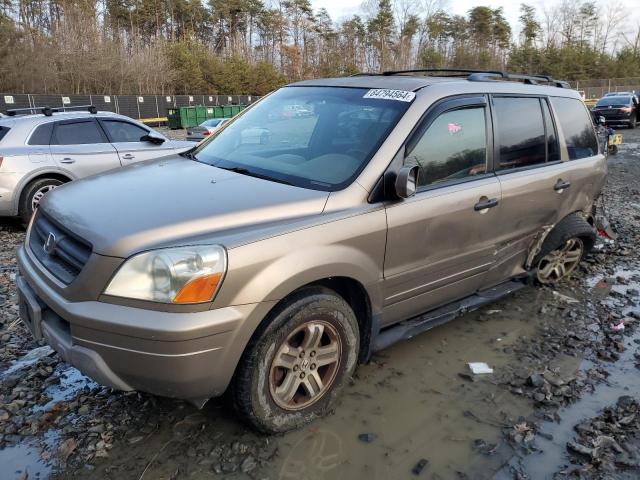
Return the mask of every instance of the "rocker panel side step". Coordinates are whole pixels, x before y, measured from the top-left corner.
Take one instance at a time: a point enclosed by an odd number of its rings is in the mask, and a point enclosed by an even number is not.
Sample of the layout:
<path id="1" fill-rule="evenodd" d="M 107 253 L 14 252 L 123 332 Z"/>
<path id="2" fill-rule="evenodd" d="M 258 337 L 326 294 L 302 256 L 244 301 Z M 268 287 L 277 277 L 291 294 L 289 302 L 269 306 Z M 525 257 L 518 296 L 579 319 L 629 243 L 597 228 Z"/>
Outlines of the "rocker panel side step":
<path id="1" fill-rule="evenodd" d="M 406 340 L 450 321 L 459 316 L 493 302 L 514 292 L 526 286 L 526 279 L 514 279 L 498 285 L 489 289 L 484 290 L 426 313 L 401 322 L 379 332 L 374 341 L 373 351 L 382 350 L 402 340 Z"/>

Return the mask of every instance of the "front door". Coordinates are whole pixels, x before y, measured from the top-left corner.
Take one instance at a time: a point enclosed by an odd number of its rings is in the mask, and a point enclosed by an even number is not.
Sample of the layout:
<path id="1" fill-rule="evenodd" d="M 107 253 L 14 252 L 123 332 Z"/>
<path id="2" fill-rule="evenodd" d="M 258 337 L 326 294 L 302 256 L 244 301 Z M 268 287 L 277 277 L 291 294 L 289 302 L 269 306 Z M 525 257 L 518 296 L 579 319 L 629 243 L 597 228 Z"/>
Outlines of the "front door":
<path id="1" fill-rule="evenodd" d="M 141 138 L 149 133 L 149 130 L 130 122 L 116 119 L 104 119 L 103 117 L 100 121 L 117 151 L 123 166 L 141 161 L 159 158 L 166 155 L 173 153 L 173 148 L 170 142 L 165 142 L 161 144 L 155 144 L 148 141 L 141 140 Z"/>
<path id="2" fill-rule="evenodd" d="M 449 100 L 431 109 L 418 129 L 407 142 L 403 161 L 405 165 L 418 165 L 420 169 L 417 194 L 408 199 L 391 203 L 387 206 L 388 235 L 384 269 L 385 306 L 383 323 L 387 324 L 410 317 L 471 294 L 481 287 L 484 276 L 495 261 L 495 241 L 493 231 L 499 215 L 501 196 L 500 184 L 492 171 L 491 135 L 487 102 L 484 96 Z"/>

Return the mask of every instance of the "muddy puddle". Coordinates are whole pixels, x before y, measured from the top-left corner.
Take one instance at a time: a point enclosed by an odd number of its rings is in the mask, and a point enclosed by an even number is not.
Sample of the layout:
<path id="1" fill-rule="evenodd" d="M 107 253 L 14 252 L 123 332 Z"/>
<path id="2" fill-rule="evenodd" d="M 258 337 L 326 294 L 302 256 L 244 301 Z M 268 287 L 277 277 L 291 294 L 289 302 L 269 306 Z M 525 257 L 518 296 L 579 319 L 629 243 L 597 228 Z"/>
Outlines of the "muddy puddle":
<path id="1" fill-rule="evenodd" d="M 528 288 L 511 297 L 377 354 L 371 363 L 359 368 L 354 382 L 346 391 L 334 414 L 301 431 L 274 437 L 256 435 L 237 423 L 224 400 L 213 400 L 201 412 L 180 403 L 169 418 L 152 418 L 153 430 L 139 439 L 138 432 L 110 450 L 108 461 L 97 462 L 91 478 L 140 478 L 170 478 L 177 473 L 204 479 L 219 471 L 231 478 L 329 479 L 365 479 L 412 478 L 412 471 L 423 458 L 427 462 L 421 473 L 434 478 L 455 478 L 459 472 L 473 478 L 489 478 L 511 459 L 512 451 L 502 440 L 502 429 L 512 426 L 520 416 L 531 414 L 532 408 L 527 399 L 516 397 L 502 387 L 492 384 L 492 375 L 470 376 L 466 364 L 474 361 L 486 362 L 497 371 L 513 360 L 509 347 L 520 338 L 534 333 L 537 327 L 536 305 L 551 298 L 551 291 Z M 56 478 L 81 478 L 87 471 L 59 473 Z"/>
<path id="2" fill-rule="evenodd" d="M 608 375 L 606 382 L 598 386 L 592 394 L 587 394 L 575 403 L 558 411 L 558 422 L 543 422 L 540 426 L 541 435 L 537 436 L 535 446 L 538 451 L 528 456 L 515 458 L 495 476 L 495 480 L 509 480 L 513 478 L 513 471 L 509 467 L 518 466 L 533 479 L 552 479 L 556 473 L 571 470 L 566 446 L 576 435 L 574 427 L 584 420 L 595 417 L 608 407 L 616 403 L 619 397 L 626 395 L 637 396 L 640 391 L 640 374 L 637 366 L 640 341 L 640 328 L 632 335 L 625 337 L 625 349 L 614 364 L 604 365 Z M 640 308 L 636 306 L 628 306 L 626 299 L 630 296 L 635 297 L 640 290 L 640 269 L 631 267 L 618 267 L 607 273 L 588 277 L 584 281 L 586 293 L 615 311 L 621 312 L 621 318 L 640 319 Z M 575 359 L 573 372 L 570 364 L 565 364 L 563 369 L 565 374 L 575 374 L 579 371 L 584 371 L 603 365 L 592 361 Z M 638 479 L 638 473 L 621 471 L 612 476 L 605 477 L 612 479 Z"/>
<path id="3" fill-rule="evenodd" d="M 514 459 L 514 451 L 504 440 L 504 431 L 533 414 L 533 403 L 525 397 L 517 396 L 496 381 L 497 375 L 516 360 L 511 347 L 524 338 L 537 335 L 545 322 L 559 321 L 562 309 L 543 309 L 539 306 L 568 302 L 577 293 L 566 289 L 559 294 L 553 290 L 527 287 L 516 294 L 375 355 L 371 363 L 360 367 L 333 415 L 314 423 L 306 429 L 273 438 L 255 434 L 237 421 L 225 399 L 214 399 L 200 412 L 186 403 L 152 397 L 142 404 L 146 422 L 126 432 L 125 437 L 112 444 L 107 458 L 92 459 L 92 464 L 66 468 L 55 459 L 56 440 L 63 433 L 53 424 L 40 443 L 25 442 L 0 451 L 1 478 L 15 479 L 28 465 L 29 478 L 85 478 L 108 479 L 209 478 L 219 473 L 229 478 L 326 479 L 362 479 L 417 478 L 412 471 L 422 462 L 424 478 L 499 478 Z M 553 441 L 536 443 L 542 452 L 525 458 L 525 469 L 541 479 L 565 464 L 564 447 L 575 421 L 602 407 L 623 388 L 634 362 L 625 357 L 630 364 L 612 374 L 609 384 L 567 410 L 562 423 L 544 425 L 543 432 L 553 435 Z M 53 374 L 60 379 L 45 388 L 48 401 L 33 407 L 33 414 L 43 414 L 84 392 L 101 392 L 99 388 L 76 370 L 61 363 Z M 578 357 L 559 355 L 552 366 L 569 374 L 590 366 Z M 494 369 L 494 375 L 470 375 L 468 362 L 485 362 Z M 601 276 L 585 279 L 586 288 L 594 290 Z M 625 275 L 623 270 L 612 272 L 611 277 Z M 108 410 L 106 422 L 113 421 Z M 636 273 L 628 270 L 628 279 Z"/>

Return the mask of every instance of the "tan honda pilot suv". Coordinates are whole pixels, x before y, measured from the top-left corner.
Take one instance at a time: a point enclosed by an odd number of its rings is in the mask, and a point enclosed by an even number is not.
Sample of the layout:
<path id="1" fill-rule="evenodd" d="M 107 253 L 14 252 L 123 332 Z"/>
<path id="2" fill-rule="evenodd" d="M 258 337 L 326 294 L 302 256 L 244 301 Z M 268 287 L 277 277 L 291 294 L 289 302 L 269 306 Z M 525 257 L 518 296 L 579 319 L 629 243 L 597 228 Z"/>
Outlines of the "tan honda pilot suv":
<path id="1" fill-rule="evenodd" d="M 31 221 L 24 246 L 18 250 L 21 317 L 36 338 L 43 338 L 68 362 L 98 382 L 119 390 L 136 390 L 187 400 L 198 406 L 228 390 L 239 416 L 263 432 L 280 432 L 300 426 L 329 411 L 359 362 L 366 362 L 373 352 L 419 333 L 525 286 L 531 280 L 548 285 L 571 275 L 597 238 L 595 204 L 608 172 L 589 113 L 578 94 L 565 83 L 541 76 L 517 76 L 499 72 L 425 71 L 398 72 L 296 82 L 265 97 L 185 154 L 141 163 L 67 184 L 45 195 Z M 305 115 L 273 116 L 284 110 L 306 111 Z"/>

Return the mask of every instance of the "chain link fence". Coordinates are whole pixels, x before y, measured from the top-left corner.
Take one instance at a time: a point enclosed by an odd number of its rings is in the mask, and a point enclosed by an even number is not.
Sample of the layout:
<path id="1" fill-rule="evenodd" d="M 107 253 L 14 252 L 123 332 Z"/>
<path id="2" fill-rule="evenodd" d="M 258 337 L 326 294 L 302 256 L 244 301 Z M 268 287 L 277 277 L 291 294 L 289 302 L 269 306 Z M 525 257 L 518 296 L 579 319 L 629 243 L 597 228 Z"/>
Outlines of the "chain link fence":
<path id="1" fill-rule="evenodd" d="M 143 95 L 139 96 L 131 95 L 57 95 L 0 93 L 0 112 L 5 113 L 12 109 L 45 107 L 61 108 L 85 105 L 95 105 L 99 111 L 110 111 L 131 117 L 140 120 L 152 122 L 166 121 L 167 109 L 171 108 L 191 106 L 241 105 L 249 105 L 260 97 L 245 95 Z"/>
<path id="2" fill-rule="evenodd" d="M 640 93 L 640 77 L 630 77 L 626 78 L 596 79 L 587 80 L 570 81 L 572 87 L 579 91 L 584 92 L 585 99 L 590 100 L 595 100 L 600 98 L 609 92 L 631 92 Z"/>

